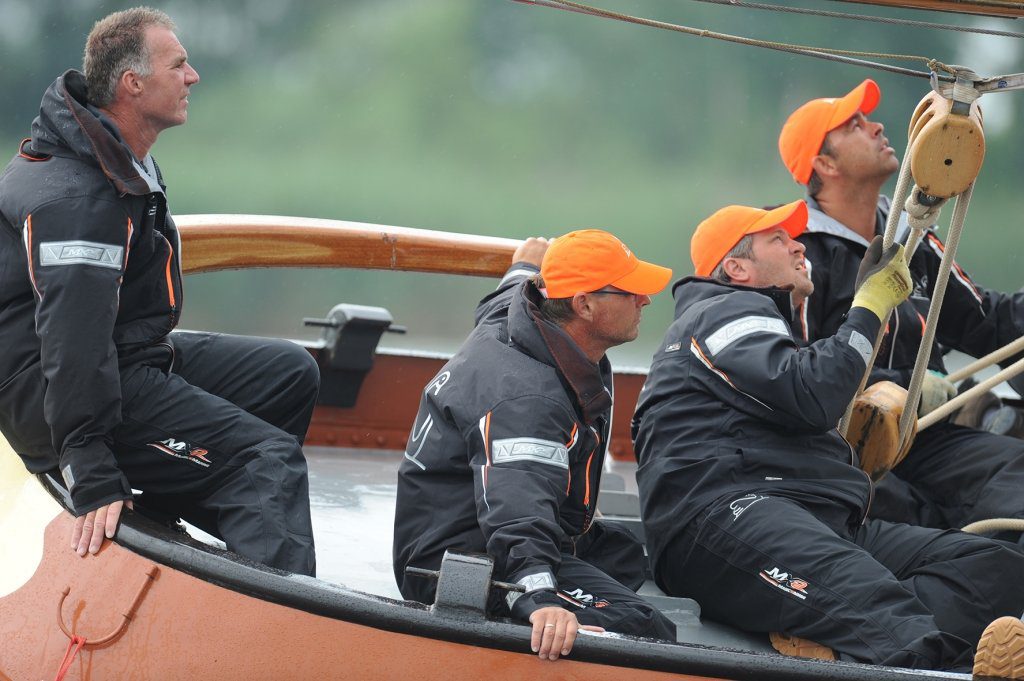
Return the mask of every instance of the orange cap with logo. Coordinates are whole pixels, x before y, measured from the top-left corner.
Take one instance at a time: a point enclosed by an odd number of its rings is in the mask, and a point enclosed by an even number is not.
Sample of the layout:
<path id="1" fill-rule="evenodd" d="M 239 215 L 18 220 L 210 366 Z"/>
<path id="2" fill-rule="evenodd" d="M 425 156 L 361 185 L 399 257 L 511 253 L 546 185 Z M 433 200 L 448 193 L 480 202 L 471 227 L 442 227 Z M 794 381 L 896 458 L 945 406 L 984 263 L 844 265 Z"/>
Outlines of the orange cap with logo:
<path id="1" fill-rule="evenodd" d="M 722 260 L 744 236 L 778 226 L 784 228 L 791 237 L 795 238 L 805 231 L 808 217 L 807 205 L 802 199 L 770 210 L 734 205 L 728 206 L 719 210 L 699 224 L 691 240 L 691 256 L 697 276 L 708 277 Z"/>
<path id="2" fill-rule="evenodd" d="M 867 114 L 874 110 L 881 98 L 879 86 L 872 79 L 867 79 L 843 97 L 815 99 L 803 105 L 790 115 L 783 127 L 779 139 L 779 150 L 783 161 L 797 183 L 805 185 L 809 182 L 812 172 L 812 159 L 818 155 L 828 133 L 842 125 L 858 112 Z"/>
<path id="3" fill-rule="evenodd" d="M 553 299 L 570 298 L 577 293 L 594 291 L 610 286 L 639 295 L 653 295 L 662 290 L 668 283 L 672 275 L 671 269 L 652 264 L 638 259 L 628 247 L 612 234 L 602 230 L 586 229 L 571 232 L 555 239 L 549 246 L 542 261 L 541 272 L 547 297 Z"/>

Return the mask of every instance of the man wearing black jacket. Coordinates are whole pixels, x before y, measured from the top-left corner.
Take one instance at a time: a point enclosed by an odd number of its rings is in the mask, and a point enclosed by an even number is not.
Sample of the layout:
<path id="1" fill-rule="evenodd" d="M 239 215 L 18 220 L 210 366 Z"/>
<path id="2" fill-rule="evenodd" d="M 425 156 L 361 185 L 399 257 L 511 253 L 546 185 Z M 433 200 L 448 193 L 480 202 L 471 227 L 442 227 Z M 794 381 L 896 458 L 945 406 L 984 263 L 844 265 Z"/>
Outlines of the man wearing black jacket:
<path id="1" fill-rule="evenodd" d="M 167 205 L 165 184 L 149 151 L 162 130 L 186 122 L 190 87 L 200 81 L 164 12 L 138 7 L 111 15 L 96 23 L 87 40 L 83 73 L 70 69 L 47 89 L 30 135 L 0 177 L 0 423 L 0 429 L 31 472 L 55 471 L 67 485 L 76 519 L 70 544 L 81 555 L 98 552 L 104 537 L 112 537 L 124 505 L 133 506 L 133 488 L 143 491 L 139 506 L 187 520 L 223 539 L 231 550 L 271 566 L 312 575 L 315 571 L 306 464 L 301 448 L 318 390 L 319 372 L 307 352 L 288 342 L 195 333 L 170 333 L 178 323 L 182 304 L 180 239 Z"/>
<path id="2" fill-rule="evenodd" d="M 800 236 L 814 288 L 793 322 L 796 336 L 812 342 L 833 335 L 840 327 L 855 292 L 854 279 L 861 259 L 872 237 L 883 232 L 891 208 L 889 199 L 878 192 L 899 168 L 899 160 L 886 138 L 882 124 L 867 118 L 880 101 L 881 92 L 873 80 L 866 80 L 841 98 L 816 99 L 799 107 L 787 120 L 778 140 L 781 157 L 797 182 L 808 187 L 809 228 Z M 1024 518 L 1024 441 L 946 422 L 933 425 L 917 435 L 905 459 L 882 482 L 872 514 L 880 518 L 940 528 L 959 528 L 975 521 L 999 517 Z M 955 263 L 948 281 L 918 412 L 922 417 L 957 392 L 944 376 L 943 347 L 980 357 L 1018 338 L 1024 331 L 1024 293 L 1006 294 L 979 286 Z M 895 309 L 870 376 L 871 383 L 887 379 L 907 388 L 920 345 L 944 246 L 935 233 L 929 231 L 909 262 L 914 287 L 910 297 Z M 897 238 L 904 241 L 909 229 L 904 215 Z"/>
<path id="3" fill-rule="evenodd" d="M 837 333 L 801 348 L 789 331 L 794 306 L 814 291 L 797 237 L 806 228 L 806 205 L 799 200 L 771 211 L 731 205 L 699 225 L 690 246 L 697 275 L 675 283 L 676 316 L 655 356 L 633 420 L 642 515 L 656 581 L 668 594 L 698 598 L 704 615 L 750 631 L 777 632 L 824 644 L 845 659 L 915 668 L 966 669 L 984 627 L 1000 615 L 1018 615 L 1024 607 L 1024 584 L 1001 576 L 1023 574 L 1024 555 L 1008 545 L 976 536 L 867 519 L 873 486 L 835 426 L 858 386 L 883 316 L 910 293 L 910 277 L 900 246 L 881 254 L 880 240 L 866 254 L 851 308 Z M 1024 640 L 1024 625 L 1009 617 L 1004 624 Z"/>
<path id="4" fill-rule="evenodd" d="M 520 583 L 527 592 L 492 598 L 491 613 L 533 623 L 533 648 L 545 660 L 568 654 L 581 624 L 617 632 L 674 639 L 675 626 L 620 581 L 635 589 L 643 582 L 643 549 L 623 531 L 594 520 L 599 483 L 611 427 L 612 375 L 606 349 L 636 339 L 642 310 L 667 283 L 672 271 L 640 260 L 617 238 L 601 230 L 581 230 L 559 237 L 544 251 L 544 243 L 532 239 L 516 252 L 513 264 L 496 291 L 481 301 L 476 311 L 476 327 L 461 348 L 425 388 L 398 477 L 393 570 L 404 597 L 432 603 L 434 583 L 404 571 L 407 565 L 437 570 L 446 549 L 486 553 L 494 559 L 496 579 Z M 623 555 L 616 565 L 614 549 Z"/>

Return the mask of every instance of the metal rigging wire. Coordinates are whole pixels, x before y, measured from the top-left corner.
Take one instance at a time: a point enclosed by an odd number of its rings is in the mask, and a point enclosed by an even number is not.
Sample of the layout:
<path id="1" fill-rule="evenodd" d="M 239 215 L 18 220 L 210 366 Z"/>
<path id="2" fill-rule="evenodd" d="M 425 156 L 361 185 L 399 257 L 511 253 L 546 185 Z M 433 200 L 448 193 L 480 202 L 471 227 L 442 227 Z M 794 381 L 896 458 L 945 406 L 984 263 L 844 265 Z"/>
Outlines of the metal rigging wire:
<path id="1" fill-rule="evenodd" d="M 858 51 L 798 45 L 774 41 L 768 41 L 727 34 L 628 15 L 568 0 L 513 0 L 522 3 L 569 11 L 697 36 L 802 55 L 925 79 L 936 77 L 940 81 L 951 82 L 956 79 L 950 75 L 936 74 L 939 70 L 951 75 L 955 70 L 939 61 L 924 56 Z M 873 62 L 858 57 L 915 61 L 924 62 L 931 72 L 920 71 Z"/>
<path id="2" fill-rule="evenodd" d="M 740 0 L 690 0 L 696 2 L 797 14 L 864 21 L 885 24 L 954 31 L 1013 38 L 1024 38 L 1024 33 L 978 27 L 960 26 L 935 22 L 913 20 L 815 9 L 791 7 L 769 3 L 747 2 Z"/>

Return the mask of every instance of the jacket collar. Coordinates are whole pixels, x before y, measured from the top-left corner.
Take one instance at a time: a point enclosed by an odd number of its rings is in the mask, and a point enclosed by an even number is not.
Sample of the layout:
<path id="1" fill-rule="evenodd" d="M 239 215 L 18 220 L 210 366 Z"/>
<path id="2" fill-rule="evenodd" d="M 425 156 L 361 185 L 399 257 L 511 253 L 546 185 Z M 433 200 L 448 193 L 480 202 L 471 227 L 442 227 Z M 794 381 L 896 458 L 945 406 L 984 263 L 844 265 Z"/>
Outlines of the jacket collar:
<path id="1" fill-rule="evenodd" d="M 829 234 L 860 245 L 866 248 L 870 244 L 858 234 L 840 222 L 824 213 L 814 197 L 806 196 L 804 200 L 808 207 L 808 222 L 806 232 L 811 233 Z M 883 234 L 890 210 L 891 202 L 888 196 L 880 195 L 878 199 L 876 214 L 876 234 Z M 906 213 L 901 213 L 896 235 L 896 240 L 904 244 L 910 229 Z"/>
<path id="2" fill-rule="evenodd" d="M 555 368 L 586 422 L 591 424 L 601 417 L 607 417 L 612 405 L 612 396 L 609 388 L 612 371 L 606 355 L 598 364 L 592 363 L 569 335 L 557 325 L 546 320 L 541 316 L 539 306 L 543 296 L 531 281 L 525 281 L 515 293 L 508 315 L 509 344 L 513 343 L 536 360 Z"/>
<path id="3" fill-rule="evenodd" d="M 728 283 L 707 277 L 687 276 L 674 283 L 672 289 L 672 293 L 675 300 L 675 319 L 680 318 L 687 308 L 694 304 L 710 298 L 732 292 L 743 291 L 751 292 L 766 296 L 770 299 L 787 322 L 791 323 L 796 319 L 790 291 L 774 287 L 751 287 Z"/>
<path id="4" fill-rule="evenodd" d="M 78 157 L 91 161 L 99 166 L 118 192 L 124 194 L 143 195 L 162 190 L 158 183 L 154 182 L 134 157 L 123 141 L 116 125 L 98 109 L 87 103 L 85 76 L 76 70 L 68 70 L 53 83 L 44 94 L 39 115 L 32 123 L 32 149 L 35 153 L 67 156 L 69 151 Z"/>

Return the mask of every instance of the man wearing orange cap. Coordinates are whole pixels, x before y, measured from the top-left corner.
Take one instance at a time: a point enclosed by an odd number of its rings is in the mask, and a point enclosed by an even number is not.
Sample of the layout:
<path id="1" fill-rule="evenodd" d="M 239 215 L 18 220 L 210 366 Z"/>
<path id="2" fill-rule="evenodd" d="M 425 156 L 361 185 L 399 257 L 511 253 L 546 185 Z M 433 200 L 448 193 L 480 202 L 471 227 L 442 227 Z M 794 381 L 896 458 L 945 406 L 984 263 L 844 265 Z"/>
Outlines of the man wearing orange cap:
<path id="1" fill-rule="evenodd" d="M 808 187 L 809 228 L 801 237 L 816 293 L 809 297 L 793 330 L 810 341 L 836 334 L 854 295 L 854 275 L 870 240 L 883 231 L 890 209 L 889 199 L 879 194 L 881 187 L 899 168 L 899 161 L 884 134 L 883 125 L 867 118 L 880 101 L 880 91 L 874 81 L 866 80 L 842 98 L 813 100 L 798 108 L 785 123 L 778 142 L 782 159 L 797 182 Z M 882 483 L 871 514 L 877 517 L 940 528 L 960 528 L 974 521 L 996 517 L 1024 517 L 1024 441 L 945 422 L 920 432 L 906 457 Z M 1024 294 L 1008 295 L 977 286 L 959 266 L 954 265 L 946 292 L 918 415 L 924 415 L 955 394 L 956 389 L 945 377 L 942 346 L 979 358 L 1024 334 Z M 872 371 L 871 382 L 890 380 L 907 388 L 919 348 L 944 246 L 934 233 L 929 232 L 909 263 L 915 288 L 909 300 L 897 307 Z M 904 217 L 898 238 L 905 240 L 907 231 Z"/>
<path id="2" fill-rule="evenodd" d="M 865 519 L 871 496 L 871 480 L 852 463 L 852 450 L 835 428 L 862 376 L 883 317 L 910 293 L 911 282 L 901 245 L 882 253 L 880 238 L 869 248 L 859 271 L 852 306 L 836 334 L 802 347 L 789 330 L 794 307 L 814 291 L 798 238 L 807 224 L 807 205 L 798 200 L 770 211 L 736 205 L 720 210 L 699 225 L 690 244 L 696 275 L 675 283 L 676 316 L 655 356 L 632 423 L 643 521 L 656 582 L 667 594 L 698 598 L 704 616 L 753 632 L 778 632 L 772 639 L 781 650 L 786 635 L 817 642 L 818 655 L 870 663 L 930 669 L 967 669 L 983 628 L 996 617 L 1024 610 L 1024 584 L 1009 584 L 994 575 L 1023 574 L 1024 556 L 1013 547 L 983 537 Z"/>
<path id="3" fill-rule="evenodd" d="M 534 650 L 545 660 L 568 654 L 581 624 L 642 636 L 675 639 L 675 626 L 632 591 L 643 582 L 644 562 L 642 547 L 624 531 L 594 520 L 599 482 L 611 427 L 612 375 L 606 349 L 636 339 L 643 306 L 670 281 L 671 270 L 639 260 L 626 245 L 604 230 L 580 230 L 552 241 L 529 240 L 515 253 L 512 266 L 497 289 L 477 306 L 475 329 L 457 353 L 426 386 L 398 475 L 394 549 L 394 571 L 403 596 L 429 603 L 434 600 L 434 582 L 406 573 L 407 566 L 438 570 L 445 550 L 487 553 L 495 562 L 495 579 L 518 583 L 527 591 L 492 597 L 489 613 L 532 623 Z"/>

